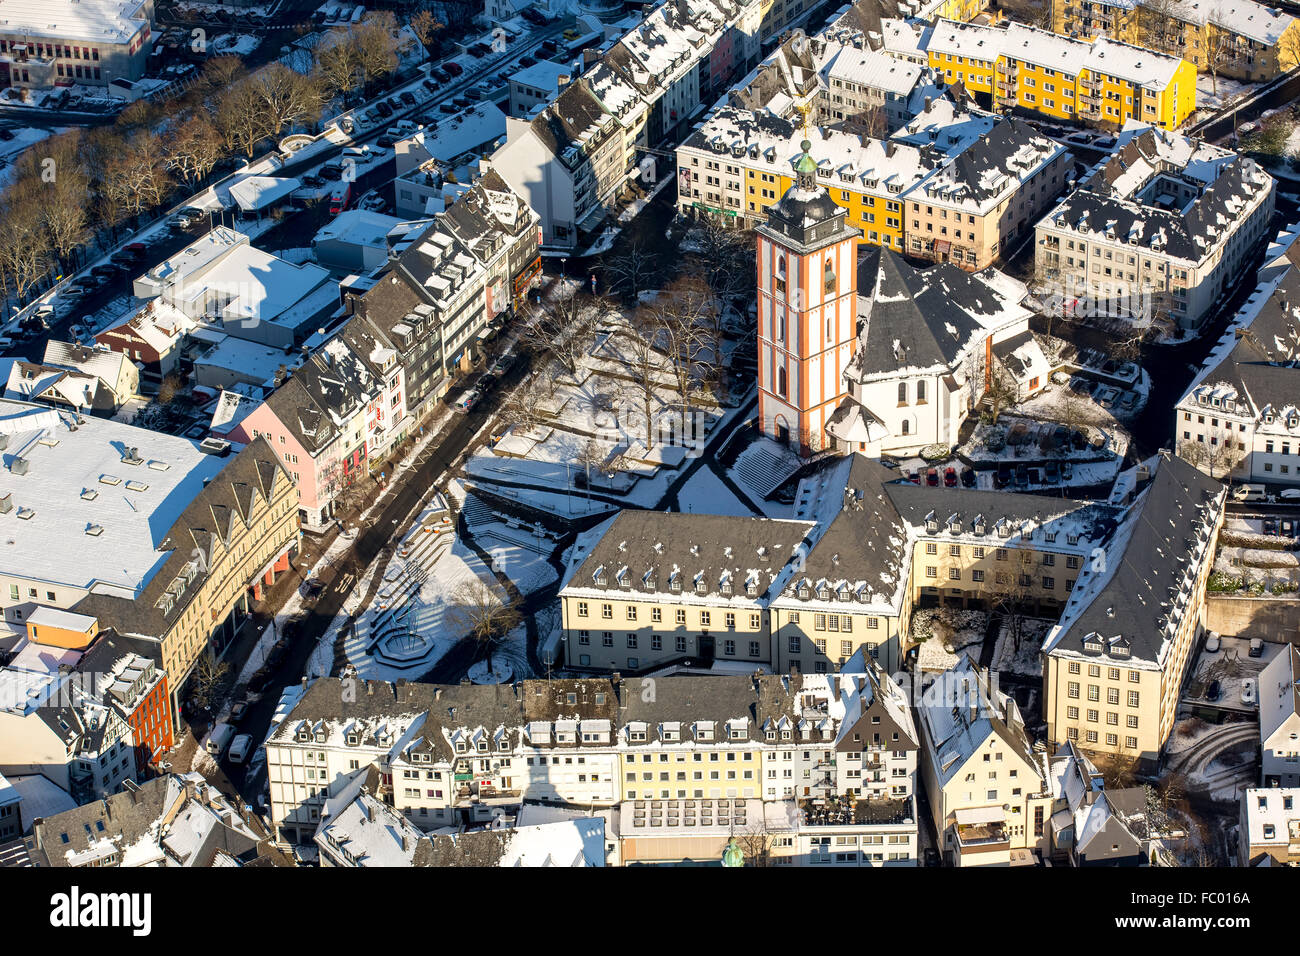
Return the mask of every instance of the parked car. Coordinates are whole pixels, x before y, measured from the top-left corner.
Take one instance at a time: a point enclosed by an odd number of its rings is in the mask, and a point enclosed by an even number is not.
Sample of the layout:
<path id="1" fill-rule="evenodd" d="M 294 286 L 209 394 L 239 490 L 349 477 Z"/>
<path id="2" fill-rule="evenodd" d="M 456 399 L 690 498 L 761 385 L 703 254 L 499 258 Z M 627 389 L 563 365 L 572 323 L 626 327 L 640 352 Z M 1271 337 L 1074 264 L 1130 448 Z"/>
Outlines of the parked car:
<path id="1" fill-rule="evenodd" d="M 386 119 L 393 115 L 393 109 L 386 102 L 380 102 L 375 105 L 375 110 L 379 113 L 380 117 Z"/>
<path id="2" fill-rule="evenodd" d="M 503 377 L 513 366 L 516 360 L 516 356 L 513 353 L 507 352 L 499 356 L 492 364 L 489 369 L 490 373 L 498 378 Z"/>
<path id="3" fill-rule="evenodd" d="M 955 467 L 947 467 L 944 472 L 944 483 L 945 487 L 956 487 L 958 483 L 958 475 Z"/>
<path id="4" fill-rule="evenodd" d="M 447 114 L 454 114 L 458 112 L 458 107 L 452 102 L 446 101 L 439 105 L 440 112 Z"/>
<path id="5" fill-rule="evenodd" d="M 964 467 L 961 472 L 961 482 L 964 487 L 969 488 L 974 488 L 977 483 L 977 475 L 974 469 L 969 467 Z"/>
<path id="6" fill-rule="evenodd" d="M 1210 682 L 1205 691 L 1204 696 L 1206 700 L 1213 701 L 1217 701 L 1221 695 L 1221 682 L 1217 679 Z"/>
<path id="7" fill-rule="evenodd" d="M 528 68 L 536 65 L 537 61 L 531 56 L 525 56 L 520 59 L 519 63 L 521 67 Z"/>
<path id="8" fill-rule="evenodd" d="M 352 136 L 356 131 L 356 126 L 353 120 L 349 118 L 344 118 L 339 121 L 339 128 L 345 135 Z"/>
<path id="9" fill-rule="evenodd" d="M 1207 634 L 1204 648 L 1206 653 L 1217 653 L 1221 647 L 1221 639 L 1219 633 L 1210 630 Z"/>
<path id="10" fill-rule="evenodd" d="M 219 758 L 229 745 L 234 734 L 234 728 L 227 723 L 221 722 L 212 727 L 205 741 L 205 749 L 208 754 Z"/>
<path id="11" fill-rule="evenodd" d="M 235 737 L 229 748 L 228 757 L 232 764 L 243 764 L 251 754 L 253 747 L 253 737 L 248 734 L 242 734 Z"/>
<path id="12" fill-rule="evenodd" d="M 993 482 L 995 489 L 1003 489 L 1011 485 L 1014 480 L 1012 468 L 1008 465 L 1000 465 L 994 475 Z"/>
<path id="13" fill-rule="evenodd" d="M 1256 679 L 1252 678 L 1248 678 L 1242 681 L 1241 690 L 1241 701 L 1243 705 L 1253 706 L 1256 702 L 1257 697 L 1256 692 Z"/>
<path id="14" fill-rule="evenodd" d="M 938 487 L 940 480 L 938 469 L 933 467 L 926 470 L 926 484 L 931 487 Z"/>
<path id="15" fill-rule="evenodd" d="M 469 389 L 459 398 L 455 404 L 455 409 L 467 412 L 473 408 L 481 397 L 477 391 Z"/>
<path id="16" fill-rule="evenodd" d="M 396 142 L 395 138 L 385 133 L 376 140 L 377 145 L 383 148 L 392 148 Z"/>
<path id="17" fill-rule="evenodd" d="M 1021 464 L 1015 467 L 1014 478 L 1014 484 L 1018 487 L 1024 487 L 1028 485 L 1029 481 L 1029 471 L 1026 465 Z"/>
<path id="18" fill-rule="evenodd" d="M 435 83 L 433 78 L 425 78 L 422 82 L 422 84 L 429 93 L 436 94 L 439 90 L 439 86 Z"/>
<path id="19" fill-rule="evenodd" d="M 11 141 L 16 137 L 12 130 L 6 127 L 7 128 L 0 128 L 0 140 L 7 141 Z"/>
<path id="20" fill-rule="evenodd" d="M 480 393 L 480 395 L 485 394 L 496 384 L 496 377 L 489 372 L 480 376 L 475 383 L 474 390 Z"/>
<path id="21" fill-rule="evenodd" d="M 453 104 L 463 109 L 468 107 L 472 104 L 470 100 L 466 95 L 461 95 L 453 98 Z"/>
<path id="22" fill-rule="evenodd" d="M 453 77 L 460 77 L 464 72 L 464 67 L 453 61 L 444 64 L 444 70 Z"/>
<path id="23" fill-rule="evenodd" d="M 440 68 L 435 68 L 430 72 L 433 78 L 444 83 L 448 82 L 452 75 L 444 69 Z"/>
<path id="24" fill-rule="evenodd" d="M 234 723 L 242 719 L 247 711 L 248 704 L 246 700 L 239 700 L 232 703 L 227 721 Z"/>
<path id="25" fill-rule="evenodd" d="M 1252 658 L 1258 658 L 1262 656 L 1264 647 L 1263 639 L 1255 638 L 1250 640 L 1248 656 Z"/>
<path id="26" fill-rule="evenodd" d="M 1067 482 L 1073 479 L 1073 469 L 1072 464 L 1069 460 L 1061 462 L 1060 467 L 1061 479 Z"/>
<path id="27" fill-rule="evenodd" d="M 907 471 L 903 473 L 906 480 L 914 484 L 920 485 L 922 483 L 922 479 L 920 473 L 916 471 Z"/>
<path id="28" fill-rule="evenodd" d="M 125 251 L 142 257 L 147 253 L 148 245 L 144 242 L 137 241 L 128 244 L 123 247 Z"/>
<path id="29" fill-rule="evenodd" d="M 91 274 L 104 279 L 112 279 L 121 275 L 123 271 L 121 267 L 117 265 L 107 264 L 93 267 L 91 270 Z"/>
<path id="30" fill-rule="evenodd" d="M 312 174 L 302 176 L 300 182 L 305 186 L 312 188 L 318 188 L 324 185 L 324 180 L 319 176 Z"/>
<path id="31" fill-rule="evenodd" d="M 318 175 L 326 180 L 335 181 L 341 180 L 342 176 L 342 168 L 339 164 L 329 163 L 323 165 L 319 168 Z"/>
<path id="32" fill-rule="evenodd" d="M 1046 483 L 1053 484 L 1059 483 L 1061 476 L 1059 463 L 1055 461 L 1049 461 L 1045 463 L 1043 471 Z"/>

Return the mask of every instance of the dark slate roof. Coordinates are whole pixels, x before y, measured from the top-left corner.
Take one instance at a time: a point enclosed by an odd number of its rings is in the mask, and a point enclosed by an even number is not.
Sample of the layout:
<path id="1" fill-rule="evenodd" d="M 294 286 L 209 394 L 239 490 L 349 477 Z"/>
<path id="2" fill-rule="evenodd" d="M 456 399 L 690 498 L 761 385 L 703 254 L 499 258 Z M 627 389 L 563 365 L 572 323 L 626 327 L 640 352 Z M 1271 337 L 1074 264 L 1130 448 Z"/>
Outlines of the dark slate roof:
<path id="1" fill-rule="evenodd" d="M 532 130 L 550 152 L 563 162 L 563 154 L 571 147 L 582 147 L 579 137 L 591 127 L 598 126 L 609 113 L 581 80 L 564 88 L 556 98 L 531 121 Z M 587 147 L 591 149 L 594 145 L 589 139 Z"/>
<path id="2" fill-rule="evenodd" d="M 249 508 L 255 496 L 270 501 L 279 494 L 283 483 L 293 484 L 291 478 L 268 441 L 260 436 L 230 459 L 220 473 L 195 495 L 159 545 L 159 552 L 171 552 L 135 601 L 105 594 L 91 594 L 79 601 L 71 610 L 98 618 L 102 627 L 111 627 L 122 634 L 161 638 L 198 592 L 212 564 L 214 540 L 218 537 L 227 543 L 239 522 L 248 525 Z M 204 556 L 194 579 L 176 598 L 169 613 L 159 606 L 160 599 L 193 559 L 196 549 Z"/>
<path id="3" fill-rule="evenodd" d="M 677 722 L 683 725 L 683 739 L 689 739 L 688 726 L 695 721 L 712 721 L 720 729 L 727 720 L 748 718 L 751 740 L 768 718 L 795 718 L 799 677 L 783 675 L 746 675 L 701 676 L 665 680 L 648 678 L 626 679 L 621 690 L 620 726 L 633 722 L 644 722 L 652 727 L 661 722 Z M 656 739 L 651 732 L 647 738 Z"/>
<path id="4" fill-rule="evenodd" d="M 682 596 L 696 593 L 696 580 L 703 580 L 706 594 L 717 596 L 724 577 L 729 574 L 734 598 L 746 598 L 746 583 L 751 571 L 756 572 L 757 595 L 762 597 L 787 564 L 795 549 L 814 527 L 814 522 L 745 517 L 625 510 L 620 512 L 568 581 L 567 587 L 644 594 L 671 594 L 673 572 L 680 574 Z M 604 584 L 595 582 L 596 570 L 604 568 Z M 620 586 L 618 573 L 626 567 L 625 584 Z"/>
<path id="5" fill-rule="evenodd" d="M 1053 647 L 1082 654 L 1085 636 L 1095 631 L 1107 642 L 1119 637 L 1128 641 L 1132 659 L 1158 663 L 1166 638 L 1163 621 L 1167 612 L 1161 602 L 1173 602 L 1189 555 L 1195 546 L 1198 528 L 1211 519 L 1214 508 L 1221 507 L 1224 486 L 1181 459 L 1162 455 L 1156 472 L 1124 521 L 1132 523 L 1131 534 L 1120 552 L 1121 537 L 1106 552 L 1106 561 L 1119 564 L 1107 568 L 1108 577 L 1104 585 L 1057 638 Z"/>
<path id="6" fill-rule="evenodd" d="M 885 491 L 901 515 L 913 526 L 922 526 L 931 512 L 943 529 L 950 517 L 956 515 L 963 533 L 970 533 L 977 517 L 984 516 L 990 538 L 996 539 L 994 528 L 999 519 L 1005 518 L 1017 530 L 1024 522 L 1033 522 L 1047 532 L 1060 531 L 1059 543 L 1066 544 L 1065 534 L 1078 531 L 1083 540 L 1100 541 L 1115 529 L 1122 511 L 1119 507 L 1097 502 L 1048 496 L 962 488 L 956 495 L 951 489 L 918 485 L 905 481 L 896 481 L 885 486 Z"/>
<path id="7" fill-rule="evenodd" d="M 339 432 L 332 418 L 346 419 L 367 397 L 365 382 L 369 374 L 354 354 L 346 350 L 341 358 L 334 358 L 325 350 L 317 350 L 310 355 L 300 368 L 293 371 L 291 378 L 266 399 L 266 403 L 295 438 L 310 454 L 316 455 L 330 444 Z"/>
<path id="8" fill-rule="evenodd" d="M 34 855 L 40 866 L 68 867 L 67 852 L 84 852 L 94 843 L 105 839 L 112 840 L 119 852 L 145 839 L 157 841 L 156 826 L 180 803 L 205 800 L 193 786 L 194 781 L 174 775 L 165 775 L 141 784 L 134 788 L 44 819 L 39 830 L 41 845 Z M 176 865 L 208 866 L 217 852 L 223 852 L 238 860 L 244 858 L 251 860 L 257 855 L 259 841 L 223 824 L 216 824 L 202 846 L 195 847 L 196 858 L 178 861 Z M 243 823 L 259 835 L 263 832 L 253 816 Z M 67 834 L 68 842 L 63 842 L 62 834 Z M 200 787 L 212 786 L 203 781 Z"/>
<path id="9" fill-rule="evenodd" d="M 991 131 L 957 155 L 932 181 L 922 186 L 928 194 L 932 185 L 951 197 L 955 195 L 978 203 L 995 198 L 1007 189 L 1005 181 L 998 189 L 993 188 L 1005 175 L 1019 181 L 1062 148 L 1018 117 L 1009 116 L 994 125 Z M 955 186 L 956 193 L 949 192 Z"/>
<path id="10" fill-rule="evenodd" d="M 863 376 L 894 371 L 902 367 L 928 368 L 951 365 L 958 358 L 964 345 L 984 328 L 975 315 L 996 315 L 1011 305 L 979 276 L 945 263 L 918 270 L 892 251 L 874 246 L 858 262 L 859 317 L 865 324 L 859 347 L 849 367 Z"/>
<path id="11" fill-rule="evenodd" d="M 895 480 L 896 474 L 873 460 L 854 454 L 849 470 L 842 505 L 804 561 L 802 567 L 786 587 L 786 595 L 799 596 L 800 583 L 808 584 L 809 598 L 815 597 L 818 584 L 822 582 L 831 593 L 838 596 L 841 585 L 846 586 L 853 599 L 870 599 L 877 593 L 890 600 L 905 573 L 907 530 L 901 524 L 899 511 L 887 493 L 885 483 Z"/>

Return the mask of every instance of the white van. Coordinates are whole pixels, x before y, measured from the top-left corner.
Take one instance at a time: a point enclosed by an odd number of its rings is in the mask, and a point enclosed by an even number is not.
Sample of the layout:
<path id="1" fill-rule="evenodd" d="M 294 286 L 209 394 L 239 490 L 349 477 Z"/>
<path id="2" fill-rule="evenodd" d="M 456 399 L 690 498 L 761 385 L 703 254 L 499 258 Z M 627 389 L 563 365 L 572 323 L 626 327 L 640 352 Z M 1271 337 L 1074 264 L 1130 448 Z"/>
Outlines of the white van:
<path id="1" fill-rule="evenodd" d="M 210 732 L 205 743 L 205 749 L 211 755 L 219 758 L 230 743 L 235 731 L 231 725 L 223 722 L 215 725 Z"/>
<path id="2" fill-rule="evenodd" d="M 1238 501 L 1263 501 L 1268 499 L 1264 486 L 1260 485 L 1246 484 L 1241 484 L 1234 489 L 1233 494 L 1234 499 Z"/>
<path id="3" fill-rule="evenodd" d="M 228 757 L 231 763 L 238 764 L 244 763 L 250 755 L 252 750 L 252 736 L 248 734 L 242 734 L 234 738 L 230 746 Z"/>

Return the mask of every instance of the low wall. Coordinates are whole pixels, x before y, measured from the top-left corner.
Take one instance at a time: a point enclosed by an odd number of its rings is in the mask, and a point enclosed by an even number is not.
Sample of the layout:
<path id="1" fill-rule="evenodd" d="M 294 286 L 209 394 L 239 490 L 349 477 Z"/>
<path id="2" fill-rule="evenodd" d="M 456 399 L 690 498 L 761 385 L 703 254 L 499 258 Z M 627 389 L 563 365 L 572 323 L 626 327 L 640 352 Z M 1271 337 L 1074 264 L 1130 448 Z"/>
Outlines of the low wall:
<path id="1" fill-rule="evenodd" d="M 1222 634 L 1280 642 L 1300 643 L 1300 599 L 1292 598 L 1233 596 L 1209 594 L 1206 598 L 1206 628 Z"/>

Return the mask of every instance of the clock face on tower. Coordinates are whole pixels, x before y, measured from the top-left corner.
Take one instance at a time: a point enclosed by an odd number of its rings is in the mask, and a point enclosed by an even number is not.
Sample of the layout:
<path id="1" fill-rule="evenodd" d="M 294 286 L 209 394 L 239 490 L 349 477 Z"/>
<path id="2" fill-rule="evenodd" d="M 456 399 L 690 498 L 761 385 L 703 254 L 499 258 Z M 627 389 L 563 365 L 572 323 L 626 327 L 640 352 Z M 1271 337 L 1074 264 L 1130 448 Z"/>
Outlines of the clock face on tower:
<path id="1" fill-rule="evenodd" d="M 827 447 L 825 423 L 848 392 L 842 376 L 855 348 L 857 307 L 856 266 L 859 231 L 846 223 L 846 210 L 836 204 L 826 189 L 817 183 L 817 164 L 811 155 L 811 143 L 805 139 L 793 164 L 796 181 L 768 211 L 768 222 L 758 227 L 757 253 L 759 414 L 763 434 L 808 456 Z"/>

